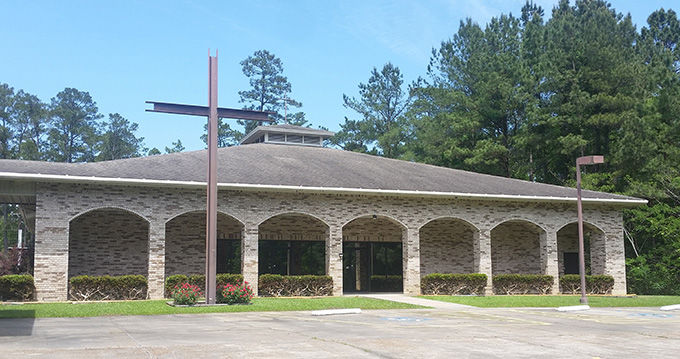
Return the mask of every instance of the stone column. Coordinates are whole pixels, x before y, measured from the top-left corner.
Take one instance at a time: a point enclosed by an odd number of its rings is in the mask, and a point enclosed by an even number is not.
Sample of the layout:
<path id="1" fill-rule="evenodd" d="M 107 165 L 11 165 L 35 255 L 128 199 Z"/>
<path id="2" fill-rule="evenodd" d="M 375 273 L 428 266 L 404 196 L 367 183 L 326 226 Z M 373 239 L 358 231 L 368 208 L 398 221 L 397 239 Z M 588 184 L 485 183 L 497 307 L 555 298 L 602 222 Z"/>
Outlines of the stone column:
<path id="1" fill-rule="evenodd" d="M 542 274 L 553 276 L 553 284 L 551 290 L 552 294 L 557 294 L 560 292 L 559 287 L 559 266 L 558 261 L 557 238 L 557 231 L 551 229 L 540 234 L 540 251 Z"/>
<path id="2" fill-rule="evenodd" d="M 403 267 L 403 288 L 404 294 L 411 295 L 420 295 L 420 283 L 421 279 L 420 274 L 420 245 L 419 230 L 414 228 L 407 228 L 402 230 Z"/>
<path id="3" fill-rule="evenodd" d="M 326 274 L 332 277 L 333 283 L 333 296 L 339 296 L 343 294 L 343 265 L 342 250 L 343 246 L 342 231 L 342 227 L 337 225 L 331 225 L 327 231 L 326 250 Z"/>
<path id="4" fill-rule="evenodd" d="M 612 292 L 613 295 L 623 295 L 627 294 L 626 281 L 625 255 L 624 248 L 624 235 L 622 226 L 608 230 L 604 236 L 605 246 L 605 272 L 604 274 L 612 276 L 614 279 L 614 286 Z"/>
<path id="5" fill-rule="evenodd" d="M 43 208 L 42 203 L 38 199 L 36 209 L 35 236 L 34 277 L 36 292 L 36 300 L 41 301 L 67 301 L 69 248 L 69 220 L 66 213 Z"/>
<path id="6" fill-rule="evenodd" d="M 159 220 L 155 220 L 149 223 L 148 256 L 148 293 L 147 295 L 149 299 L 164 299 L 165 261 L 165 223 Z"/>
<path id="7" fill-rule="evenodd" d="M 244 279 L 251 287 L 255 296 L 257 296 L 258 292 L 258 237 L 259 235 L 257 226 L 245 225 L 242 233 L 241 254 L 241 260 L 242 274 Z"/>
<path id="8" fill-rule="evenodd" d="M 487 275 L 487 284 L 484 291 L 485 295 L 493 295 L 492 280 L 493 275 L 492 270 L 491 241 L 491 237 L 490 230 L 486 229 L 480 229 L 478 232 L 474 233 L 473 243 L 474 263 L 474 268 L 475 272 L 485 274 Z"/>

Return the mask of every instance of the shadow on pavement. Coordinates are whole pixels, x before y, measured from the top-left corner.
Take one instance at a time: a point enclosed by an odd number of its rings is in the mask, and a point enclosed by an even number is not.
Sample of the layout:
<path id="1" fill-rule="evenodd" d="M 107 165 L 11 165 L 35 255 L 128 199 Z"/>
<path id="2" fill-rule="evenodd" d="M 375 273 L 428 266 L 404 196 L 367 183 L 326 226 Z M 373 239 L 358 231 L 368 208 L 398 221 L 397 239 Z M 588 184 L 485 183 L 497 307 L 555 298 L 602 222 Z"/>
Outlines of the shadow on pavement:
<path id="1" fill-rule="evenodd" d="M 0 320 L 0 337 L 23 336 L 30 336 L 32 335 L 35 319 L 35 310 L 10 309 L 12 310 L 3 310 L 0 315 L 3 317 Z"/>

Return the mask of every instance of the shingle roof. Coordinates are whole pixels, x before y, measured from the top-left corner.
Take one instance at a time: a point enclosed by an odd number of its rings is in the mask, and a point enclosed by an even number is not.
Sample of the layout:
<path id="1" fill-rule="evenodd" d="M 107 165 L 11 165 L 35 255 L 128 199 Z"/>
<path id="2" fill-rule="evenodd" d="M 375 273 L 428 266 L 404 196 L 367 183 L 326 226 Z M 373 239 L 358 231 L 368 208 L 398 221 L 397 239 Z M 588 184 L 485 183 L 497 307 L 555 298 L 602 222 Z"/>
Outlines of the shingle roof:
<path id="1" fill-rule="evenodd" d="M 499 196 L 544 197 L 574 199 L 577 191 L 573 188 L 531 182 L 393 159 L 328 148 L 278 145 L 270 144 L 251 144 L 218 149 L 218 183 L 223 184 L 243 184 L 265 186 L 292 186 L 395 191 L 411 191 Z M 8 174 L 80 176 L 78 181 L 87 182 L 87 178 L 118 178 L 140 180 L 206 182 L 206 150 L 196 151 L 101 162 L 72 164 L 16 160 L 0 160 L 0 178 L 19 178 Z M 583 191 L 584 198 L 626 202 L 640 200 L 632 197 L 592 191 Z"/>

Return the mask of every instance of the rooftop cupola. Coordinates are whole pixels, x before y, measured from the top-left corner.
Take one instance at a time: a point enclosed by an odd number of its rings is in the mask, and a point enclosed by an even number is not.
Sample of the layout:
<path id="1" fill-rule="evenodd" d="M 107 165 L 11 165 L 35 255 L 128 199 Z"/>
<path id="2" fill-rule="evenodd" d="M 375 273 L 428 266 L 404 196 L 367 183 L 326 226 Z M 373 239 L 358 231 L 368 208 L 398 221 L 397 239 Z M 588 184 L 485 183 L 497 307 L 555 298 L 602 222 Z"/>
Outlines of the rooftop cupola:
<path id="1" fill-rule="evenodd" d="M 313 146 L 323 147 L 323 141 L 333 136 L 335 133 L 330 131 L 311 128 L 287 124 L 281 124 L 281 125 L 259 126 L 246 135 L 239 143 L 241 145 L 256 143 L 266 143 L 292 145 Z"/>

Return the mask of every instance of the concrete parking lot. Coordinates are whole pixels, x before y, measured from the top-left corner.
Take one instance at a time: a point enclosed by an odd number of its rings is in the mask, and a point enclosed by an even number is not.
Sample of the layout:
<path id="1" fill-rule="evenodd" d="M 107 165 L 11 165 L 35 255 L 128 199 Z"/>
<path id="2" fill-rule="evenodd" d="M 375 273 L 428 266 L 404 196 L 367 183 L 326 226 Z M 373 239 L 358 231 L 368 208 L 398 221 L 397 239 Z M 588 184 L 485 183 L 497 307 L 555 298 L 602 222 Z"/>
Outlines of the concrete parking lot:
<path id="1" fill-rule="evenodd" d="M 99 358 L 117 357 L 134 358 L 307 358 L 451 358 L 566 357 L 573 358 L 678 357 L 680 350 L 680 312 L 663 312 L 655 308 L 610 308 L 568 313 L 557 312 L 553 309 L 488 309 L 460 307 L 453 309 L 384 310 L 366 311 L 360 314 L 316 317 L 307 312 L 246 313 L 79 318 L 0 319 L 0 357 Z"/>

